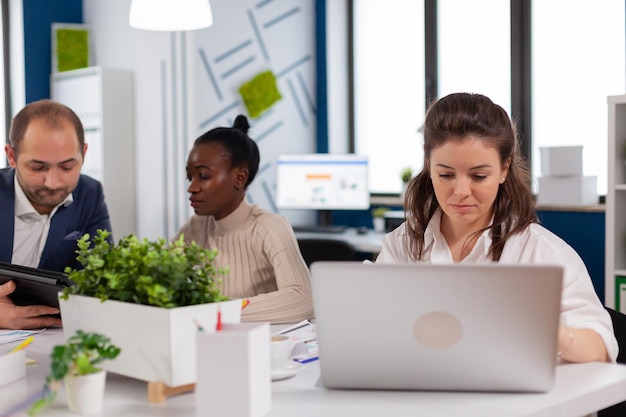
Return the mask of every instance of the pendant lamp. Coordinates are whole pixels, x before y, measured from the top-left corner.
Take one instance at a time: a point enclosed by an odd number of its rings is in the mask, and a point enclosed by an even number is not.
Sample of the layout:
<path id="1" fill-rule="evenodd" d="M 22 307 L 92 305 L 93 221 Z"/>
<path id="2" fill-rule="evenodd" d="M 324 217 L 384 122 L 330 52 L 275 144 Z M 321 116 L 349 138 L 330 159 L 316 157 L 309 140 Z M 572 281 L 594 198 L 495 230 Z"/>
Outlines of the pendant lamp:
<path id="1" fill-rule="evenodd" d="M 183 31 L 194 30 L 204 28 L 211 26 L 213 22 L 211 8 L 208 0 L 132 0 L 130 7 L 129 20 L 130 26 L 139 29 L 159 31 Z"/>

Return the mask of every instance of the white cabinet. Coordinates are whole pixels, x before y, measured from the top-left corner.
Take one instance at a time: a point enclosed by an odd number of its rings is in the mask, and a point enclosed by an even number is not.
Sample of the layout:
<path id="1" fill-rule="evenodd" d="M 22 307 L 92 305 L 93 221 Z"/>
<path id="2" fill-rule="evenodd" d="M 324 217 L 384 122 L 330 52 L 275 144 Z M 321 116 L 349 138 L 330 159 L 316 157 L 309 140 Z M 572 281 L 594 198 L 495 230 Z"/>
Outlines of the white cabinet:
<path id="1" fill-rule="evenodd" d="M 606 272 L 605 283 L 605 304 L 609 307 L 613 307 L 622 312 L 626 312 L 626 164 L 626 95 L 608 97 L 608 185 L 606 199 L 606 240 L 605 251 L 606 263 L 605 268 Z"/>
<path id="2" fill-rule="evenodd" d="M 135 232 L 135 158 L 134 154 L 133 91 L 132 74 L 130 70 L 111 69 L 100 67 L 90 67 L 53 74 L 51 78 L 51 98 L 68 106 L 78 115 L 84 125 L 85 137 L 88 148 L 82 172 L 102 182 L 109 211 L 115 240 Z"/>

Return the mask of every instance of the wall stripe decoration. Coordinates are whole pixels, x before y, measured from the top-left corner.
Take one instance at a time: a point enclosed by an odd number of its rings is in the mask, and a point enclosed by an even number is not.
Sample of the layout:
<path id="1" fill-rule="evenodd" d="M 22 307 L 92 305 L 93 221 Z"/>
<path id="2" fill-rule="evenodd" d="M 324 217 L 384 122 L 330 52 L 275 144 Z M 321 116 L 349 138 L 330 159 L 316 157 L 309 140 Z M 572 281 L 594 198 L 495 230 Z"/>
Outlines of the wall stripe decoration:
<path id="1" fill-rule="evenodd" d="M 179 112 L 178 100 L 179 86 L 180 88 L 177 70 L 178 63 L 183 64 L 183 62 L 177 54 L 177 38 L 182 37 L 182 33 L 171 32 L 170 37 L 170 55 L 175 58 L 170 61 L 171 74 L 170 78 L 171 94 L 171 107 L 169 111 L 172 116 L 171 121 L 172 129 L 171 140 L 168 147 L 170 148 L 172 158 L 171 165 L 173 173 L 170 177 L 175 178 L 179 177 L 178 173 L 180 168 L 180 156 L 178 151 L 179 147 L 177 145 L 182 143 L 185 138 L 179 136 L 179 119 L 182 115 Z M 171 190 L 174 201 L 172 205 L 173 215 L 173 225 L 174 229 L 178 229 L 180 216 L 180 203 L 177 203 L 177 198 L 180 194 L 180 188 L 179 181 L 173 181 L 171 184 Z M 181 93 L 186 95 L 186 90 L 181 88 Z M 168 231 L 168 235 L 172 233 L 172 231 Z M 181 51 L 185 50 L 183 45 Z"/>
<path id="2" fill-rule="evenodd" d="M 282 70 L 281 70 L 276 73 L 276 77 L 279 78 L 287 74 L 293 70 L 305 64 L 311 60 L 311 55 L 307 55 L 297 60 Z"/>
<path id="3" fill-rule="evenodd" d="M 300 7 L 296 7 L 266 23 L 262 26 L 266 29 L 267 29 L 276 24 L 277 24 L 295 14 L 300 12 Z"/>
<path id="4" fill-rule="evenodd" d="M 308 89 L 305 81 L 303 76 L 301 72 L 298 72 L 297 75 L 298 82 L 302 92 L 306 99 L 307 103 L 308 103 L 313 114 L 316 114 L 316 109 L 314 101 Z"/>
<path id="5" fill-rule="evenodd" d="M 303 124 L 308 127 L 308 120 L 299 99 L 298 100 L 298 96 L 296 93 L 295 88 L 291 79 L 288 79 L 287 81 L 289 89 L 290 92 L 297 109 L 300 116 Z"/>
<path id="6" fill-rule="evenodd" d="M 168 99 L 167 101 L 166 62 L 161 60 L 160 70 L 161 88 L 161 113 L 162 135 L 162 155 L 163 159 L 162 164 L 163 178 L 162 189 L 164 190 L 163 209 L 163 222 L 165 231 L 170 229 L 169 223 L 168 208 L 169 202 L 171 199 L 168 192 L 169 188 L 166 180 L 170 177 L 169 172 L 169 164 L 167 159 L 168 153 L 168 147 L 167 132 L 169 131 L 168 126 L 167 107 Z"/>
<path id="7" fill-rule="evenodd" d="M 221 55 L 217 56 L 214 60 L 215 63 L 218 63 L 236 53 L 249 46 L 252 46 L 252 41 L 253 40 L 249 39 L 244 42 L 232 48 Z"/>
<path id="8" fill-rule="evenodd" d="M 278 212 L 278 210 L 275 203 L 274 194 L 273 192 L 268 185 L 266 181 L 262 181 L 262 188 L 265 195 L 270 205 L 271 209 L 271 211 L 276 212 Z"/>
<path id="9" fill-rule="evenodd" d="M 199 50 L 199 55 L 204 68 L 214 89 L 217 96 L 220 102 L 223 98 L 222 94 L 210 65 L 203 49 L 201 47 Z"/>
<path id="10" fill-rule="evenodd" d="M 267 129 L 260 133 L 256 135 L 255 140 L 258 143 L 262 141 L 265 138 L 272 134 L 283 125 L 283 121 L 278 121 L 271 126 Z"/>
<path id="11" fill-rule="evenodd" d="M 253 30 L 257 39 L 257 41 L 262 51 L 264 57 L 266 61 L 270 61 L 269 56 L 267 50 L 255 19 L 251 11 L 248 11 L 247 13 Z"/>
<path id="12" fill-rule="evenodd" d="M 232 103 L 226 107 L 222 109 L 217 113 L 211 116 L 206 120 L 200 123 L 200 130 L 206 130 L 209 125 L 210 125 L 220 118 L 229 113 L 233 110 L 240 107 L 241 104 L 240 101 L 237 101 Z"/>
<path id="13" fill-rule="evenodd" d="M 232 75 L 238 71 L 244 68 L 248 65 L 252 63 L 256 59 L 253 55 L 231 69 L 224 73 L 221 77 L 222 81 L 223 80 Z"/>

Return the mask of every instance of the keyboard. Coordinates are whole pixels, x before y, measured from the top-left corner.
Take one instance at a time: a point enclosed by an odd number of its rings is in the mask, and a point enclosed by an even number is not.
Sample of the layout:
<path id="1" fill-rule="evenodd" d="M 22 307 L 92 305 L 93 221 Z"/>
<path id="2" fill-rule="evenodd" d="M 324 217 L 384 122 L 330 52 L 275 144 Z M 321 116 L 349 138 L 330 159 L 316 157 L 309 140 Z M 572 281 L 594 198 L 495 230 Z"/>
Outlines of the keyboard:
<path id="1" fill-rule="evenodd" d="M 304 226 L 293 226 L 294 232 L 299 232 L 322 233 L 330 233 L 337 234 L 345 232 L 347 230 L 347 226 L 337 225 L 306 225 Z"/>

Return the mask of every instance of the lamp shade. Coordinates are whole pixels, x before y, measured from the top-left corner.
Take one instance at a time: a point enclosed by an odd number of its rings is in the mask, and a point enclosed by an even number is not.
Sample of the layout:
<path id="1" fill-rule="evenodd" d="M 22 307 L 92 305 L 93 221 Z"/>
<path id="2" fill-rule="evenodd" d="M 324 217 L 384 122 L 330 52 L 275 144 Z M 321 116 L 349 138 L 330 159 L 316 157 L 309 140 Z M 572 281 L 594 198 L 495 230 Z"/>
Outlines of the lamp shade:
<path id="1" fill-rule="evenodd" d="M 130 26 L 139 29 L 159 31 L 184 31 L 205 28 L 211 26 L 213 22 L 211 8 L 208 0 L 132 0 L 130 7 L 129 20 Z"/>

